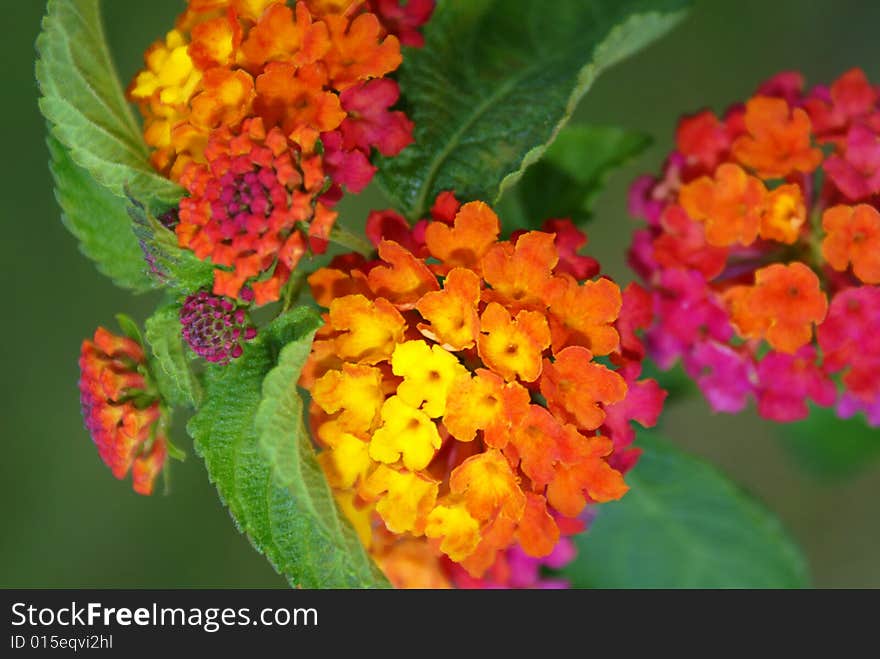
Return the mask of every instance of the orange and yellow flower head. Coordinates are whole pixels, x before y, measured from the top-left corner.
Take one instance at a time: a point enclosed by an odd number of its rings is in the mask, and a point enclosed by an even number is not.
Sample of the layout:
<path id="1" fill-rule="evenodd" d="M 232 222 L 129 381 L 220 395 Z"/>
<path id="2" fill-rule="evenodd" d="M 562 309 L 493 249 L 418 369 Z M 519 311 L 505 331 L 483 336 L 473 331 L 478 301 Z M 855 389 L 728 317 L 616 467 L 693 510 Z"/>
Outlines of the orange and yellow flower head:
<path id="1" fill-rule="evenodd" d="M 289 5 L 278 0 L 191 0 L 173 30 L 147 50 L 144 69 L 133 80 L 127 93 L 144 114 L 144 134 L 155 169 L 184 186 L 190 195 L 182 201 L 176 231 L 180 245 L 216 265 L 213 293 L 237 299 L 246 283 L 258 305 L 274 301 L 303 254 L 323 252 L 336 215 L 332 208 L 346 190 L 357 194 L 368 185 L 377 168 L 370 162 L 374 153 L 395 156 L 412 142 L 413 125 L 403 112 L 391 109 L 400 97 L 397 82 L 385 76 L 398 68 L 402 60 L 398 33 L 412 45 L 433 9 L 433 0 L 407 3 L 381 2 L 374 6 L 361 0 L 313 0 Z"/>
<path id="2" fill-rule="evenodd" d="M 835 406 L 842 417 L 863 411 L 871 425 L 880 425 L 880 348 L 872 330 L 880 309 L 871 311 L 880 277 L 880 93 L 858 68 L 842 74 L 833 84 L 806 90 L 800 73 L 784 72 L 762 85 L 747 102 L 731 106 L 722 118 L 707 110 L 680 120 L 675 150 L 667 160 L 661 177 L 642 177 L 632 186 L 631 209 L 649 223 L 635 235 L 630 262 L 650 287 L 656 317 L 646 336 L 652 355 L 663 368 L 680 359 L 716 411 L 738 412 L 754 397 L 761 416 L 783 422 L 801 419 L 809 414 L 808 399 L 821 406 Z M 862 345 L 858 355 L 837 349 L 857 337 Z"/>
<path id="3" fill-rule="evenodd" d="M 296 2 L 292 7 L 279 0 L 191 0 L 173 29 L 147 49 L 144 69 L 137 74 L 128 88 L 129 99 L 138 104 L 145 119 L 144 136 L 152 150 L 151 162 L 161 172 L 178 181 L 189 162 L 205 162 L 204 150 L 212 131 L 223 128 L 234 130 L 248 117 L 261 116 L 268 130 L 279 125 L 288 136 L 310 148 L 320 134 L 346 130 L 345 122 L 356 123 L 364 119 L 356 107 L 347 112 L 339 95 L 344 92 L 357 97 L 367 83 L 392 73 L 401 64 L 400 35 L 409 46 L 421 42 L 418 28 L 429 18 L 435 4 L 432 0 L 413 2 L 401 7 L 396 1 L 377 3 L 376 12 L 363 0 Z M 412 127 L 401 113 L 389 113 L 395 117 L 389 131 L 407 130 L 407 139 L 396 139 L 391 148 L 387 139 L 359 145 L 359 153 L 368 159 L 373 145 L 386 155 L 392 155 L 408 144 Z M 397 100 L 396 83 L 388 79 L 389 97 L 372 111 L 385 110 Z M 352 159 L 354 149 L 349 147 L 344 150 Z"/>
<path id="4" fill-rule="evenodd" d="M 371 215 L 367 231 L 377 246 L 376 260 L 345 256 L 308 277 L 315 298 L 327 311 L 300 382 L 311 394 L 311 425 L 322 450 L 318 458 L 341 504 L 390 578 L 401 586 L 425 586 L 456 578 L 480 579 L 510 559 L 512 549 L 534 558 L 550 556 L 587 504 L 616 500 L 628 490 L 622 475 L 637 457 L 630 421 L 637 418 L 647 426 L 655 422 L 665 394 L 652 380 L 639 380 L 642 347 L 635 330 L 651 318 L 642 290 L 632 286 L 623 292 L 609 278 L 578 280 L 570 273 L 581 265 L 577 249 L 586 239 L 567 221 L 550 223 L 560 231 L 531 231 L 500 241 L 500 222 L 491 208 L 480 201 L 461 205 L 447 192 L 436 203 L 433 217 L 411 228 L 392 210 Z"/>
<path id="5" fill-rule="evenodd" d="M 155 479 L 164 467 L 167 455 L 166 424 L 158 396 L 150 383 L 144 354 L 140 345 L 133 339 L 115 335 L 99 327 L 93 339 L 83 341 L 79 363 L 81 372 L 79 384 L 84 422 L 98 450 L 100 457 L 116 478 L 123 479 L 131 470 L 134 491 L 146 495 L 152 494 Z"/>

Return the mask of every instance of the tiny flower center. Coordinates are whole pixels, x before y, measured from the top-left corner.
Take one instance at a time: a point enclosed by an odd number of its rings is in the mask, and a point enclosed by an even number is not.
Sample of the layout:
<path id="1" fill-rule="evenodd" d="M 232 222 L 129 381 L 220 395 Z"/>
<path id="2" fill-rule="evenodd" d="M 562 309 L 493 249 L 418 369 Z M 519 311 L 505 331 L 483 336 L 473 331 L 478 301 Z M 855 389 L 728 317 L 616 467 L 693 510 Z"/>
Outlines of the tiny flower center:
<path id="1" fill-rule="evenodd" d="M 229 171 L 220 178 L 221 189 L 219 199 L 219 208 L 215 208 L 215 217 L 219 218 L 223 226 L 224 232 L 228 237 L 248 231 L 248 224 L 254 217 L 265 218 L 269 216 L 273 209 L 271 194 L 274 182 L 270 170 L 252 170 L 239 175 Z"/>

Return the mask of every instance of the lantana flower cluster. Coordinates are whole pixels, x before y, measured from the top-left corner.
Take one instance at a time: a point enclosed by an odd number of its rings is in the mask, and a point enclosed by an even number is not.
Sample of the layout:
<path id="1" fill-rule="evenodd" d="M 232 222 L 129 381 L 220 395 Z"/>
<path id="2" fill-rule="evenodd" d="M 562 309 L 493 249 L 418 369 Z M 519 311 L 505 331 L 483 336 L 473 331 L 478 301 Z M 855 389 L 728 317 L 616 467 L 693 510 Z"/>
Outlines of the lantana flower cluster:
<path id="1" fill-rule="evenodd" d="M 806 91 L 800 73 L 783 72 L 762 85 L 753 97 L 728 109 L 721 117 L 708 110 L 683 118 L 678 126 L 675 151 L 668 157 L 660 176 L 637 179 L 631 191 L 631 211 L 649 223 L 636 234 L 630 255 L 632 265 L 649 285 L 656 321 L 646 335 L 651 354 L 665 368 L 680 360 L 716 411 L 738 412 L 754 397 L 761 416 L 786 423 L 808 415 L 808 399 L 821 406 L 834 406 L 843 418 L 862 411 L 873 426 L 880 423 L 880 281 L 880 92 L 859 69 L 852 69 L 831 84 Z"/>
<path id="2" fill-rule="evenodd" d="M 323 253 L 337 213 L 332 209 L 345 189 L 358 193 L 368 184 L 377 169 L 370 163 L 373 149 L 386 156 L 396 155 L 412 141 L 412 123 L 402 112 L 390 110 L 400 97 L 397 82 L 385 77 L 401 64 L 401 42 L 412 46 L 422 43 L 418 28 L 431 16 L 433 0 L 415 0 L 402 4 L 394 0 L 306 0 L 291 6 L 276 0 L 191 0 L 172 31 L 146 51 L 146 68 L 135 77 L 128 90 L 129 98 L 138 104 L 145 118 L 144 133 L 154 167 L 185 187 L 189 195 L 181 201 L 176 232 L 180 245 L 216 265 L 213 294 L 236 299 L 247 283 L 256 305 L 274 301 L 305 252 Z"/>
<path id="3" fill-rule="evenodd" d="M 162 226 L 176 233 L 179 244 L 215 265 L 213 289 L 190 292 L 180 308 L 181 336 L 194 353 L 212 363 L 225 364 L 241 355 L 245 344 L 257 335 L 248 307 L 276 301 L 304 253 L 323 253 L 337 214 L 333 209 L 344 189 L 357 193 L 369 183 L 377 169 L 370 162 L 374 151 L 392 157 L 412 142 L 412 123 L 403 112 L 390 109 L 400 98 L 397 83 L 386 76 L 401 64 L 401 46 L 423 46 L 419 29 L 433 13 L 435 0 L 308 0 L 289 4 L 276 0 L 189 0 L 173 29 L 147 49 L 144 69 L 137 74 L 128 89 L 129 99 L 138 104 L 144 117 L 144 135 L 155 169 L 185 187 L 187 196 L 158 216 Z M 148 495 L 169 451 L 161 400 L 150 381 L 143 350 L 134 340 L 98 330 L 94 342 L 85 342 L 81 358 L 83 415 L 102 458 L 119 479 L 133 470 L 135 490 Z M 152 274 L 165 279 L 151 251 L 142 243 Z"/>
<path id="4" fill-rule="evenodd" d="M 92 340 L 84 340 L 79 361 L 81 373 L 79 384 L 83 418 L 101 458 L 116 478 L 122 479 L 131 471 L 134 491 L 147 496 L 152 493 L 155 479 L 165 464 L 168 452 L 166 433 L 166 421 L 159 396 L 150 380 L 144 353 L 139 343 L 128 337 L 115 335 L 103 328 L 98 328 Z"/>
<path id="5" fill-rule="evenodd" d="M 638 457 L 630 421 L 655 424 L 665 395 L 654 380 L 639 380 L 644 350 L 636 331 L 651 321 L 650 296 L 635 284 L 623 292 L 607 277 L 596 278 L 599 264 L 577 252 L 587 239 L 566 220 L 549 221 L 544 231 L 523 232 L 501 241 L 499 221 L 492 209 L 480 201 L 462 205 L 448 192 L 436 201 L 431 217 L 411 227 L 394 211 L 372 213 L 366 230 L 378 253 L 372 261 L 356 255 L 342 255 L 307 279 L 317 302 L 327 309 L 325 324 L 318 332 L 300 381 L 311 397 L 311 427 L 322 449 L 318 458 L 341 505 L 376 560 L 396 586 L 503 585 L 531 570 L 535 581 L 541 561 L 562 560 L 567 549 L 560 539 L 583 528 L 584 506 L 617 499 L 628 490 L 622 475 Z"/>

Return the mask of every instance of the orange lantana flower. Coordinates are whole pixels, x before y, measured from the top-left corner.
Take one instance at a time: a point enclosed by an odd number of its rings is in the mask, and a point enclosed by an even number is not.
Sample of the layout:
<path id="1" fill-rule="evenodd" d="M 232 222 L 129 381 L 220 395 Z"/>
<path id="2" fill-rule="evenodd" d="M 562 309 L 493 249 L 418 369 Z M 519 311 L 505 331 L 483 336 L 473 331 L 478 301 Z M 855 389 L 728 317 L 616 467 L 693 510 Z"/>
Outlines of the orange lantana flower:
<path id="1" fill-rule="evenodd" d="M 748 134 L 737 138 L 732 147 L 733 155 L 745 166 L 756 171 L 761 178 L 782 178 L 793 172 L 811 173 L 822 161 L 822 152 L 811 145 L 811 122 L 807 112 L 800 108 L 791 109 L 785 99 L 757 96 L 747 101 L 744 121 Z"/>
<path id="2" fill-rule="evenodd" d="M 653 388 L 634 381 L 638 374 L 636 328 L 648 320 L 641 308 L 623 322 L 629 347 L 624 355 L 617 326 L 622 307 L 622 294 L 610 279 L 577 281 L 568 269 L 558 270 L 560 255 L 553 232 L 525 232 L 512 241 L 498 241 L 499 221 L 485 203 L 447 204 L 451 214 L 410 231 L 392 214 L 370 231 L 379 251 L 373 261 L 346 256 L 308 278 L 317 300 L 329 306 L 326 325 L 318 332 L 300 383 L 312 393 L 311 424 L 322 450 L 319 459 L 344 510 L 366 538 L 366 510 L 373 527 L 369 548 L 392 579 L 413 570 L 393 567 L 392 536 L 406 546 L 417 538 L 445 558 L 434 567 L 453 564 L 474 578 L 482 576 L 515 545 L 530 556 L 547 556 L 559 540 L 567 517 L 576 517 L 587 502 L 614 500 L 626 492 L 622 472 L 615 467 L 615 441 L 631 442 L 629 420 L 637 416 L 651 420 L 639 406 L 660 404 Z M 632 382 L 641 402 L 622 412 Z M 594 354 L 610 355 L 612 366 L 595 363 Z M 580 246 L 585 237 L 566 235 Z M 399 240 L 390 240 L 381 233 L 383 228 Z"/>
<path id="3" fill-rule="evenodd" d="M 828 308 L 827 298 L 821 289 L 819 279 L 804 263 L 795 262 L 788 265 L 774 264 L 755 271 L 755 284 L 751 287 L 737 287 L 731 290 L 728 295 L 732 321 L 744 337 L 764 337 L 773 348 L 786 353 L 793 353 L 810 341 L 813 334 L 813 325 L 823 322 Z"/>
<path id="4" fill-rule="evenodd" d="M 844 271 L 851 263 L 855 276 L 867 284 L 880 284 L 880 213 L 872 206 L 861 204 L 854 207 L 839 205 L 825 211 L 822 218 L 822 225 L 827 234 L 822 243 L 822 254 L 831 266 L 837 270 Z"/>
<path id="5" fill-rule="evenodd" d="M 338 15 L 329 15 L 324 17 L 329 29 L 331 45 L 324 59 L 331 81 L 335 89 L 342 91 L 364 80 L 385 75 L 398 68 L 402 60 L 399 41 L 394 35 L 382 36 L 383 31 L 378 19 L 373 13 L 364 13 L 351 20 L 346 17 Z"/>
<path id="6" fill-rule="evenodd" d="M 750 176 L 739 166 L 727 162 L 716 169 L 714 179 L 704 176 L 682 187 L 679 196 L 680 204 L 692 219 L 705 223 L 705 239 L 711 246 L 724 247 L 738 243 L 749 246 L 756 239 L 761 223 L 761 216 L 766 190 L 760 179 Z"/>
<path id="7" fill-rule="evenodd" d="M 781 243 L 790 244 L 796 242 L 806 221 L 806 210 L 802 192 L 800 186 L 789 184 L 784 184 L 771 191 L 765 198 L 760 227 L 760 237 L 769 240 L 775 240 Z"/>

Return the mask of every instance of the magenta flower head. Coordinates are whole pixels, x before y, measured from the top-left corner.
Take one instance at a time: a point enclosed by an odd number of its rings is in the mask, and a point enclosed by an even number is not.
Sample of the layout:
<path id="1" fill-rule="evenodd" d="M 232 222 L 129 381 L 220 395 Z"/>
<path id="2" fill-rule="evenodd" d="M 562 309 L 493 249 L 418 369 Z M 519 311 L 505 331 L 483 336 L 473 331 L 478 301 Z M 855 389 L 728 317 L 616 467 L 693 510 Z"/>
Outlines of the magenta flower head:
<path id="1" fill-rule="evenodd" d="M 842 418 L 862 411 L 871 425 L 880 425 L 880 341 L 876 329 L 880 311 L 880 93 L 860 69 L 852 69 L 831 84 L 806 90 L 801 74 L 788 72 L 775 76 L 743 103 L 734 104 L 721 117 L 708 110 L 681 119 L 676 134 L 676 146 L 658 177 L 640 177 L 631 188 L 630 211 L 647 221 L 633 239 L 629 261 L 648 289 L 655 317 L 645 336 L 650 355 L 663 370 L 680 361 L 715 411 L 737 413 L 754 400 L 760 416 L 780 422 L 796 421 L 809 415 L 809 403 L 836 408 Z"/>
<path id="2" fill-rule="evenodd" d="M 183 338 L 195 353 L 210 362 L 224 364 L 239 357 L 243 352 L 243 343 L 255 339 L 257 332 L 245 308 L 239 306 L 228 298 L 214 295 L 204 290 L 188 296 L 180 312 Z"/>

